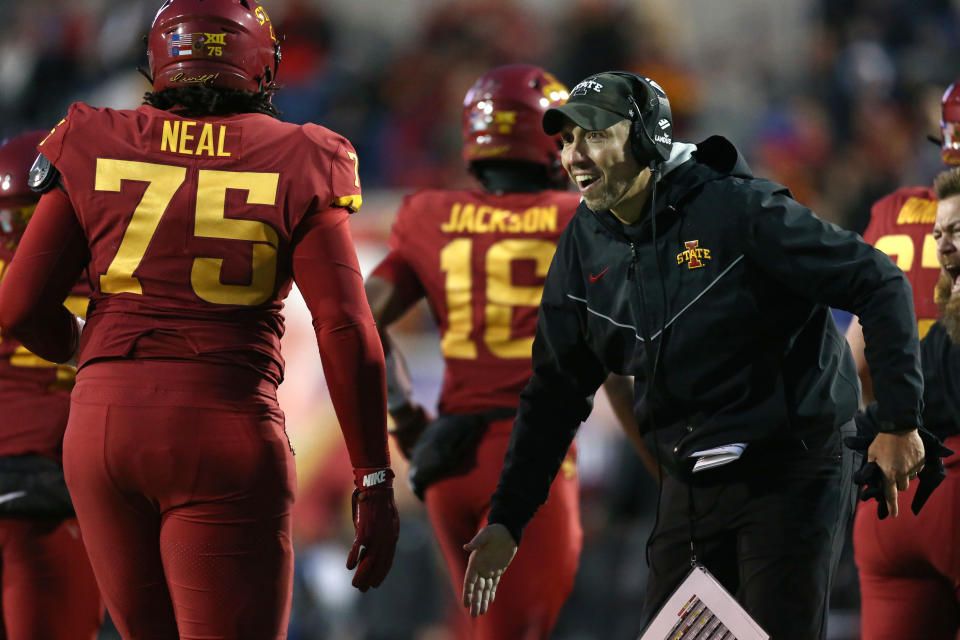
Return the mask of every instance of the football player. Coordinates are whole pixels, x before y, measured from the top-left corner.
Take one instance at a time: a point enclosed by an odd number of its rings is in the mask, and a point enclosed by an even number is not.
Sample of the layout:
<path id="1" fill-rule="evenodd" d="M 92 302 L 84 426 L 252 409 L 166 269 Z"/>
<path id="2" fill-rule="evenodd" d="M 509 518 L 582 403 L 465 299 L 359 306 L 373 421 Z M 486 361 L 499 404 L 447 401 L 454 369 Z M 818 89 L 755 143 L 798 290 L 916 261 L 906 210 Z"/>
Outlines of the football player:
<path id="1" fill-rule="evenodd" d="M 947 475 L 943 488 L 933 493 L 919 515 L 904 509 L 897 519 L 881 519 L 871 503 L 859 504 L 854 522 L 853 543 L 861 590 L 861 632 L 866 640 L 909 637 L 954 638 L 959 628 L 957 615 L 946 612 L 957 610 L 956 582 L 960 575 L 952 550 L 956 543 L 956 501 L 954 492 L 958 486 L 960 454 L 944 459 Z M 906 274 L 911 283 L 919 333 L 925 385 L 924 426 L 943 437 L 947 448 L 960 453 L 960 436 L 956 435 L 956 409 L 952 404 L 950 371 L 953 349 L 944 327 L 959 314 L 951 288 L 957 262 L 953 220 L 937 221 L 938 201 L 933 187 L 907 185 L 875 202 L 864 239 L 889 255 Z M 960 87 L 956 82 L 945 91 L 941 103 L 941 161 L 947 168 L 960 165 Z M 864 359 L 862 331 L 858 321 L 852 321 L 847 333 L 863 384 L 865 404 L 874 401 L 869 372 Z M 944 211 L 956 210 L 957 180 L 943 184 L 953 203 Z M 912 500 L 919 486 L 915 482 L 904 492 L 906 500 Z M 945 416 L 944 403 L 950 407 Z"/>
<path id="2" fill-rule="evenodd" d="M 559 162 L 559 139 L 543 134 L 540 122 L 546 110 L 567 100 L 567 89 L 543 68 L 519 64 L 497 68 L 482 76 L 466 94 L 463 110 L 463 158 L 482 188 L 466 190 L 424 190 L 407 197 L 396 216 L 389 242 L 392 250 L 367 279 L 366 290 L 387 354 L 388 407 L 395 426 L 392 432 L 405 456 L 411 459 L 411 485 L 425 503 L 457 594 L 462 586 L 469 554 L 463 547 L 483 527 L 509 439 L 520 392 L 531 376 L 531 349 L 542 288 L 559 236 L 578 206 L 579 195 L 566 190 L 567 178 Z M 574 447 L 570 448 L 548 498 L 524 534 L 533 542 L 520 550 L 511 568 L 512 581 L 501 586 L 501 596 L 486 617 L 469 619 L 458 606 L 461 629 L 457 636 L 486 640 L 547 638 L 572 587 L 582 544 Z M 439 402 L 439 418 L 433 422 L 423 407 L 414 401 L 402 357 L 386 336 L 386 328 L 425 296 L 440 329 L 445 371 Z M 643 446 L 628 407 L 634 440 Z M 632 393 L 616 395 L 629 406 Z"/>
<path id="3" fill-rule="evenodd" d="M 937 318 L 938 312 L 934 291 L 940 272 L 935 241 L 931 233 L 936 214 L 937 204 L 932 186 L 904 186 L 878 200 L 871 209 L 870 221 L 863 235 L 865 241 L 887 254 L 904 271 L 912 286 L 919 337 L 923 338 Z M 960 88 L 952 84 L 944 94 L 941 103 L 942 164 L 949 167 L 960 163 Z M 846 336 L 854 355 L 863 389 L 863 401 L 866 405 L 874 401 L 871 378 L 864 354 L 864 339 L 860 323 L 854 317 L 847 329 Z"/>
<path id="4" fill-rule="evenodd" d="M 137 110 L 115 111 L 76 103 L 44 142 L 30 178 L 33 187 L 44 194 L 0 290 L 0 327 L 43 357 L 59 363 L 77 356 L 79 367 L 64 444 L 64 470 L 94 572 L 112 617 L 124 638 L 284 638 L 289 617 L 293 562 L 289 517 L 295 491 L 294 459 L 275 392 L 284 372 L 279 343 L 283 331 L 282 302 L 295 279 L 311 311 L 324 369 L 354 470 L 353 518 L 357 537 L 346 561 L 361 592 L 382 582 L 392 563 L 398 527 L 387 448 L 383 353 L 365 296 L 347 219 L 362 205 L 356 153 L 348 140 L 320 126 L 281 123 L 270 101 L 280 59 L 279 42 L 265 8 L 247 0 L 167 0 L 158 11 L 149 34 L 148 57 L 153 90 Z M 87 266 L 93 295 L 85 328 L 62 303 L 68 287 Z"/>
<path id="5" fill-rule="evenodd" d="M 0 333 L 0 404 L 3 416 L 0 441 L 0 579 L 2 583 L 2 637 L 10 640 L 95 638 L 102 622 L 102 606 L 93 574 L 81 538 L 62 472 L 62 445 L 69 409 L 69 394 L 76 374 L 71 367 L 55 365 L 33 354 L 11 337 Z M 28 172 L 36 154 L 36 146 L 48 132 L 32 130 L 0 142 L 0 281 L 39 199 L 28 187 Z M 84 283 L 75 286 L 65 304 L 80 316 L 85 314 L 89 292 Z"/>

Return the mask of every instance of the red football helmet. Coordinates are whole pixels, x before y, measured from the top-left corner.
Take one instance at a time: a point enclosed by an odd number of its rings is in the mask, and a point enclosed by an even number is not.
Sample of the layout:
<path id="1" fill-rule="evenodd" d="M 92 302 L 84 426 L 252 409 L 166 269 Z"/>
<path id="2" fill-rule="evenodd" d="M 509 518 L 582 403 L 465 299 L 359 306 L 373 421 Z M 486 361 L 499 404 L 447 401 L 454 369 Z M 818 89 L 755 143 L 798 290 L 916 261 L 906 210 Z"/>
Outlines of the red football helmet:
<path id="1" fill-rule="evenodd" d="M 148 61 L 155 91 L 171 88 L 195 85 L 254 91 L 270 88 L 275 81 L 280 58 L 280 48 L 269 17 L 263 7 L 253 0 L 166 0 L 155 17 L 148 39 Z"/>
<path id="2" fill-rule="evenodd" d="M 525 161 L 547 166 L 551 179 L 564 180 L 565 176 L 560 163 L 559 136 L 548 136 L 543 132 L 541 123 L 545 110 L 565 103 L 568 96 L 567 88 L 551 74 L 536 65 L 515 64 L 496 68 L 480 78 L 467 93 L 464 102 L 462 132 L 464 141 L 463 157 L 468 166 L 477 161 L 506 159 Z"/>
<path id="3" fill-rule="evenodd" d="M 23 133 L 4 140 L 0 145 L 0 238 L 21 232 L 39 199 L 39 195 L 33 192 L 28 185 L 28 175 L 31 167 L 38 154 L 37 145 L 51 132 L 44 130 L 36 130 Z"/>
<path id="4" fill-rule="evenodd" d="M 941 157 L 943 164 L 953 166 L 960 165 L 960 89 L 959 80 L 949 86 L 941 99 Z"/>

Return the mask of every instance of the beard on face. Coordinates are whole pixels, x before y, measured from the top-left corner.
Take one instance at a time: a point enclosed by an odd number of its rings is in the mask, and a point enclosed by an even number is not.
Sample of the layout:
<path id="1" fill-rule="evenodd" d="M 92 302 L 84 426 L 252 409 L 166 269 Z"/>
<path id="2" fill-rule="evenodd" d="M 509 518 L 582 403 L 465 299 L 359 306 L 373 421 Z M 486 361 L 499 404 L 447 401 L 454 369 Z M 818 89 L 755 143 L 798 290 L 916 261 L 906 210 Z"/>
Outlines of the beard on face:
<path id="1" fill-rule="evenodd" d="M 942 271 L 936 285 L 934 298 L 939 310 L 939 319 L 947 332 L 952 343 L 960 344 L 960 295 L 952 295 L 953 280 L 946 272 Z"/>
<path id="2" fill-rule="evenodd" d="M 594 211 L 605 211 L 617 209 L 622 206 L 624 202 L 639 194 L 649 183 L 649 178 L 644 178 L 644 170 L 635 171 L 630 168 L 617 167 L 613 170 L 605 172 L 593 193 L 588 194 L 581 191 L 581 195 L 589 208 Z"/>
<path id="3" fill-rule="evenodd" d="M 604 176 L 602 184 L 598 185 L 601 189 L 597 192 L 589 194 L 582 194 L 584 201 L 591 210 L 596 211 L 605 211 L 611 209 L 620 201 L 630 188 L 633 182 L 619 177 L 614 177 Z"/>

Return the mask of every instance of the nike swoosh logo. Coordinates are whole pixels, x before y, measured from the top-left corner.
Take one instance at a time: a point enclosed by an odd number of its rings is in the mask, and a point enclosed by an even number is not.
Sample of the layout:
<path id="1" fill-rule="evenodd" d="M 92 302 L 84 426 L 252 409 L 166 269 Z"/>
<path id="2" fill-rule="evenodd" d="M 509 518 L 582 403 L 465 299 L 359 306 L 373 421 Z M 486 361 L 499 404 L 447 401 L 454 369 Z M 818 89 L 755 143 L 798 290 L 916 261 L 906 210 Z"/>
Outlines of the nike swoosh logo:
<path id="1" fill-rule="evenodd" d="M 11 501 L 18 498 L 25 496 L 28 492 L 20 490 L 22 491 L 16 491 L 3 494 L 0 494 L 0 504 Z"/>
<path id="2" fill-rule="evenodd" d="M 590 274 L 589 278 L 591 283 L 594 283 L 604 276 L 604 274 L 608 271 L 609 267 L 605 267 L 600 273 L 596 275 Z"/>

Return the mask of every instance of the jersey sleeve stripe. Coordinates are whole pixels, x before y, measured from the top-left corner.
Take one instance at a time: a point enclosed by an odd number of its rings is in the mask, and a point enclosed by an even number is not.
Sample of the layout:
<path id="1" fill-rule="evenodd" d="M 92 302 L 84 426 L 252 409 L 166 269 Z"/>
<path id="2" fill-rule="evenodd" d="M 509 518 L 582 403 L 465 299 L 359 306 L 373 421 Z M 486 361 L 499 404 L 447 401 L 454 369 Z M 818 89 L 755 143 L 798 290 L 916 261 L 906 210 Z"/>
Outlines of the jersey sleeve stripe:
<path id="1" fill-rule="evenodd" d="M 362 205 L 362 196 L 358 193 L 353 195 L 343 196 L 334 199 L 332 205 L 345 208 L 353 213 L 358 211 Z"/>

